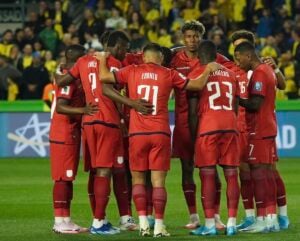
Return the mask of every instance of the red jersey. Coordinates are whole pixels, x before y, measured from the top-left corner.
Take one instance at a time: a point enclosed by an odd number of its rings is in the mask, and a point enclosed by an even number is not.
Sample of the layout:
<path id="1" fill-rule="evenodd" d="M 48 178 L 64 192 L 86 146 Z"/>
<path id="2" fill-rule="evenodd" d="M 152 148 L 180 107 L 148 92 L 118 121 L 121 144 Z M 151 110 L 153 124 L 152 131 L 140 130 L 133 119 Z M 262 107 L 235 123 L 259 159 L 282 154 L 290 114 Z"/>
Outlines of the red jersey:
<path id="1" fill-rule="evenodd" d="M 82 107 L 85 105 L 85 101 L 84 92 L 80 80 L 77 79 L 69 85 L 64 87 L 60 88 L 56 85 L 54 85 L 54 95 L 53 102 L 51 108 L 51 122 L 49 136 L 49 140 L 52 142 L 66 144 L 75 144 L 80 142 L 81 134 L 80 136 L 81 120 L 81 115 L 67 116 L 69 115 L 59 114 L 55 111 L 57 99 L 61 98 L 66 99 L 70 101 L 70 106 L 75 107 Z"/>
<path id="2" fill-rule="evenodd" d="M 125 66 L 131 65 L 134 64 L 138 65 L 143 63 L 143 53 L 141 52 L 137 53 L 126 53 L 124 60 L 122 61 L 122 65 Z"/>
<path id="3" fill-rule="evenodd" d="M 259 95 L 264 97 L 263 103 L 260 108 L 257 112 L 246 112 L 246 119 L 249 133 L 251 138 L 255 138 L 258 139 L 262 138 L 275 137 L 277 134 L 277 124 L 275 112 L 275 107 L 276 89 L 277 81 L 276 76 L 273 69 L 267 64 L 262 63 L 254 69 L 249 82 L 248 88 L 249 98 L 253 95 Z"/>
<path id="4" fill-rule="evenodd" d="M 98 123 L 111 126 L 119 126 L 120 122 L 120 118 L 116 107 L 113 101 L 107 97 L 102 94 L 102 84 L 99 78 L 99 65 L 97 60 L 93 56 L 89 55 L 86 55 L 80 58 L 79 58 L 75 65 L 71 68 L 69 72 L 75 79 L 80 78 L 85 93 L 86 99 L 86 103 L 98 105 L 99 109 L 97 113 L 92 116 L 84 115 L 83 120 L 83 124 L 87 124 Z M 110 55 L 107 60 L 107 66 L 111 71 L 121 69 L 121 62 L 116 59 Z"/>
<path id="5" fill-rule="evenodd" d="M 186 91 L 181 91 L 177 89 L 176 88 L 174 92 L 175 94 L 175 125 L 180 125 L 184 127 L 188 128 L 188 104 Z M 199 66 L 200 62 L 201 61 L 197 58 L 189 58 L 186 54 L 184 50 L 177 52 L 172 59 L 170 66 L 170 67 L 175 69 L 181 73 L 186 76 L 193 70 Z M 217 54 L 217 57 L 216 62 L 223 65 L 228 65 L 225 67 L 229 68 L 231 67 L 236 66 L 236 65 L 224 56 L 220 54 Z"/>
<path id="6" fill-rule="evenodd" d="M 176 88 L 174 89 L 175 97 L 175 125 L 180 125 L 180 126 L 188 128 L 188 109 L 187 92 L 184 90 L 180 90 Z M 186 76 L 199 64 L 199 59 L 197 58 L 189 58 L 186 54 L 184 50 L 178 52 L 174 55 L 170 64 L 170 67 L 176 70 L 182 74 Z"/>
<path id="7" fill-rule="evenodd" d="M 239 85 L 235 73 L 226 68 L 218 70 L 210 74 L 208 81 L 206 85 L 199 93 L 198 114 L 199 118 L 198 127 L 198 135 L 211 134 L 217 132 L 233 132 L 237 131 L 237 120 L 235 110 L 235 106 L 236 104 L 235 99 L 239 94 Z M 202 65 L 190 73 L 188 77 L 194 79 L 198 77 L 205 69 L 206 65 Z"/>
<path id="8" fill-rule="evenodd" d="M 142 115 L 131 108 L 130 117 L 129 135 L 133 135 L 139 133 L 161 133 L 170 134 L 168 111 L 168 103 L 169 95 L 173 87 L 177 87 L 179 89 L 183 89 L 187 83 L 186 77 L 176 71 L 151 63 L 128 66 L 122 69 L 115 74 L 117 80 L 120 82 L 128 85 L 129 97 L 132 99 L 145 99 L 154 105 L 154 109 L 151 115 Z"/>

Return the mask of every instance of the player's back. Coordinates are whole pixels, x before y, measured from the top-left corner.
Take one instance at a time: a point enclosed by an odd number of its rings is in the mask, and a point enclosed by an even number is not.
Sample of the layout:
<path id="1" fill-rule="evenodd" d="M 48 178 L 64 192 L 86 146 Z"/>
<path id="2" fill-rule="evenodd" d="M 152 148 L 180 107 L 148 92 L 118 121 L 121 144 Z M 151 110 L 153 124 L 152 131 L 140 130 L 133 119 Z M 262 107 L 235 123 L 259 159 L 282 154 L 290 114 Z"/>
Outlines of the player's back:
<path id="1" fill-rule="evenodd" d="M 83 119 L 83 123 L 97 123 L 106 125 L 111 126 L 119 126 L 119 115 L 117 111 L 116 107 L 113 101 L 107 97 L 102 94 L 102 84 L 99 78 L 99 65 L 97 60 L 93 56 L 89 55 L 85 55 L 78 60 L 74 66 L 69 72 L 73 77 L 80 77 L 86 98 L 86 103 L 90 103 L 99 106 L 99 111 L 95 115 L 91 116 L 85 115 Z M 109 69 L 118 69 L 121 67 L 121 63 L 117 60 L 111 56 L 107 59 L 107 62 Z"/>
<path id="2" fill-rule="evenodd" d="M 228 69 L 224 68 L 216 71 L 210 74 L 208 81 L 206 85 L 200 92 L 199 102 L 198 106 L 199 124 L 198 135 L 206 134 L 212 132 L 220 132 L 237 131 L 237 122 L 235 110 L 236 100 L 236 96 L 239 95 L 239 88 L 237 80 L 234 73 Z M 204 69 L 205 65 L 200 68 Z"/>
<path id="3" fill-rule="evenodd" d="M 277 125 L 276 121 L 275 108 L 276 88 L 277 80 L 274 72 L 272 68 L 266 64 L 262 63 L 255 68 L 249 82 L 248 91 L 250 96 L 255 95 L 262 96 L 264 99 L 261 106 L 258 111 L 254 112 L 247 111 L 246 114 L 247 125 L 248 125 L 250 136 L 253 138 L 258 138 L 275 137 L 277 134 Z"/>
<path id="4" fill-rule="evenodd" d="M 183 87 L 185 81 L 185 77 L 180 77 L 178 72 L 152 63 L 151 63 L 132 66 L 128 80 L 131 79 L 134 81 L 128 81 L 129 96 L 133 99 L 144 99 L 153 104 L 153 112 L 149 115 L 143 115 L 131 109 L 130 118 L 130 134 L 144 132 L 162 132 L 170 135 L 168 112 L 168 101 L 170 93 L 173 87 Z"/>

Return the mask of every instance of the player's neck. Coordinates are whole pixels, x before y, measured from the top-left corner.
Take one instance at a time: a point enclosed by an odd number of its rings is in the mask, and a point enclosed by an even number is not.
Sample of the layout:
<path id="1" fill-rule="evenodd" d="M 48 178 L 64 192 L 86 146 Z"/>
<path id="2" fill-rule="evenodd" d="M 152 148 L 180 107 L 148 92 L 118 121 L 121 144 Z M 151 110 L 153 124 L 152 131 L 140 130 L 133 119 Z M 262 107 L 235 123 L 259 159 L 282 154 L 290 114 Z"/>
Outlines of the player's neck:
<path id="1" fill-rule="evenodd" d="M 197 51 L 193 52 L 189 51 L 190 50 L 185 50 L 185 54 L 186 54 L 188 58 L 197 58 Z"/>
<path id="2" fill-rule="evenodd" d="M 253 70 L 259 65 L 262 63 L 260 59 L 258 59 L 258 58 L 254 60 L 251 65 L 251 69 Z"/>

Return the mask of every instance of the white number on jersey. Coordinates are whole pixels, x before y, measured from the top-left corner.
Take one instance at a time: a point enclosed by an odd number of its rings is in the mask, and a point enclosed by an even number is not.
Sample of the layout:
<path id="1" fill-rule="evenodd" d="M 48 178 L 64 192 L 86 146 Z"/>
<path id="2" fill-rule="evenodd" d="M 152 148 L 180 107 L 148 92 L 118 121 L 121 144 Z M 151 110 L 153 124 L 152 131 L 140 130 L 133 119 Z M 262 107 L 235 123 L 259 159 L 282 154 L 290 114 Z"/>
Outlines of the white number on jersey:
<path id="1" fill-rule="evenodd" d="M 147 101 L 149 101 L 150 96 L 150 92 L 151 90 L 153 91 L 153 95 L 152 102 L 153 108 L 152 115 L 156 115 L 157 113 L 157 104 L 158 90 L 158 86 L 143 85 L 139 85 L 137 89 L 137 93 L 141 96 L 144 89 L 144 96 L 141 98 Z"/>
<path id="2" fill-rule="evenodd" d="M 246 82 L 244 81 L 240 82 L 239 81 L 240 93 L 243 94 L 246 92 Z"/>
<path id="3" fill-rule="evenodd" d="M 209 105 L 210 109 L 217 110 L 222 110 L 220 109 L 226 110 L 230 110 L 234 109 L 232 107 L 233 98 L 232 91 L 233 91 L 232 84 L 231 82 L 220 82 L 222 83 L 216 82 L 211 82 L 207 83 L 207 88 L 209 92 L 215 92 L 215 93 L 209 96 Z M 225 95 L 228 99 L 228 105 L 215 105 L 215 100 L 221 97 L 221 91 L 220 84 L 224 85 L 228 87 L 228 90 L 225 94 Z"/>
<path id="4" fill-rule="evenodd" d="M 97 102 L 99 101 L 98 98 L 95 97 L 95 93 L 97 86 L 97 82 L 96 73 L 89 73 L 88 77 L 89 79 L 91 90 L 95 100 Z"/>
<path id="5" fill-rule="evenodd" d="M 52 90 L 53 97 L 52 95 L 53 100 L 51 106 L 51 113 L 50 118 L 52 119 L 56 108 L 56 104 L 57 100 L 56 94 L 54 90 Z"/>

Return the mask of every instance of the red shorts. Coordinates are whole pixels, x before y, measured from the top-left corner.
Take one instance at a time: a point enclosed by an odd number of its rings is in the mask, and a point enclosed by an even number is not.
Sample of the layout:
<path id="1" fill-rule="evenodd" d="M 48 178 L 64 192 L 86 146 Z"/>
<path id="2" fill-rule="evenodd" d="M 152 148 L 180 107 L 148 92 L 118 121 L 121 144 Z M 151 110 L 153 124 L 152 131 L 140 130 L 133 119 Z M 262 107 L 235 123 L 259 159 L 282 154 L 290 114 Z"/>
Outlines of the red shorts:
<path id="1" fill-rule="evenodd" d="M 248 138 L 249 136 L 247 132 L 240 132 L 239 135 L 239 139 L 240 155 L 240 162 L 246 162 L 247 164 L 248 160 L 249 152 L 248 145 L 249 147 L 248 142 Z"/>
<path id="2" fill-rule="evenodd" d="M 129 158 L 130 170 L 135 171 L 158 170 L 162 171 L 166 171 L 170 169 L 171 145 L 171 141 L 169 136 L 162 134 L 152 134 L 148 135 L 134 135 L 129 138 Z"/>
<path id="3" fill-rule="evenodd" d="M 92 169 L 91 166 L 91 156 L 90 154 L 91 152 L 89 148 L 88 143 L 85 132 L 84 128 L 81 133 L 81 140 L 82 152 L 84 167 L 84 171 L 88 172 Z"/>
<path id="4" fill-rule="evenodd" d="M 172 156 L 172 157 L 176 157 L 185 160 L 189 161 L 194 159 L 194 144 L 193 144 L 189 129 L 184 127 L 179 127 L 175 126 L 173 134 Z"/>
<path id="5" fill-rule="evenodd" d="M 276 141 L 274 141 L 273 152 L 273 156 L 272 154 L 273 158 L 273 161 L 274 163 L 278 161 L 279 159 L 277 149 Z"/>
<path id="6" fill-rule="evenodd" d="M 274 151 L 275 139 L 249 139 L 249 143 L 248 152 L 249 156 L 248 157 L 248 163 L 251 164 L 273 164 L 274 162 L 274 156 L 273 158 Z"/>
<path id="7" fill-rule="evenodd" d="M 206 135 L 198 137 L 196 141 L 195 150 L 195 165 L 198 167 L 214 166 L 218 164 L 226 166 L 239 166 L 239 154 L 238 135 L 235 133 L 215 133 L 217 134 Z"/>
<path id="8" fill-rule="evenodd" d="M 56 181 L 61 180 L 67 181 L 71 181 L 75 180 L 78 168 L 80 153 L 80 143 L 76 144 L 61 144 L 50 142 L 50 151 L 51 169 L 52 179 Z"/>
<path id="9" fill-rule="evenodd" d="M 84 125 L 84 130 L 83 130 L 86 141 L 84 155 L 88 159 L 84 160 L 91 163 L 90 168 L 112 167 L 114 166 L 118 167 L 124 165 L 123 156 L 123 146 L 122 142 L 120 129 L 116 128 L 107 127 L 103 125 L 99 124 L 95 124 L 93 125 Z M 84 166 L 88 167 L 88 163 Z M 88 153 L 86 152 L 88 148 Z"/>

